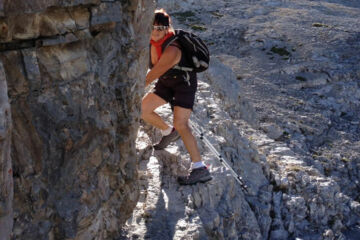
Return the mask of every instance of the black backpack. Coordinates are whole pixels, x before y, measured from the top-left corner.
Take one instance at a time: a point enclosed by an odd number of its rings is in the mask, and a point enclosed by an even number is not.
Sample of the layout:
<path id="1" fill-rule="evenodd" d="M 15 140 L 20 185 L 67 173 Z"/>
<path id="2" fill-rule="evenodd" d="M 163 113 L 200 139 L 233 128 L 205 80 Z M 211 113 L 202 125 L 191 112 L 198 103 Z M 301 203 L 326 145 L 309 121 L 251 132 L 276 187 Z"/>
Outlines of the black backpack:
<path id="1" fill-rule="evenodd" d="M 210 56 L 208 48 L 205 44 L 198 36 L 194 34 L 180 29 L 175 29 L 175 35 L 166 41 L 162 48 L 164 49 L 176 40 L 180 45 L 183 51 L 182 52 L 185 56 L 190 66 L 179 66 L 177 65 L 172 68 L 185 71 L 189 71 L 202 72 L 209 68 Z"/>

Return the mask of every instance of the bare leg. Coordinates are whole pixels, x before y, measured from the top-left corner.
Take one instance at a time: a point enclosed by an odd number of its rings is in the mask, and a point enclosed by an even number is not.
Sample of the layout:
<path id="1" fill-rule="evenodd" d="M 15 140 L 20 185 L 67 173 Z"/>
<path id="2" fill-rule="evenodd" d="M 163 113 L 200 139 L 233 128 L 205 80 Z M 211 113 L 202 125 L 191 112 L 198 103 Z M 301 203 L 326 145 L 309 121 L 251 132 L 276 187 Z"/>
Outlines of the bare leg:
<path id="1" fill-rule="evenodd" d="M 192 162 L 197 162 L 201 161 L 201 157 L 200 154 L 195 137 L 194 137 L 188 124 L 188 121 L 193 110 L 184 108 L 175 105 L 174 110 L 174 126 L 180 135 L 190 155 Z"/>
<path id="2" fill-rule="evenodd" d="M 154 112 L 155 109 L 160 106 L 166 104 L 166 101 L 160 97 L 153 93 L 149 93 L 144 97 L 142 101 L 141 118 L 148 123 L 162 130 L 166 130 L 169 127 L 158 114 Z"/>

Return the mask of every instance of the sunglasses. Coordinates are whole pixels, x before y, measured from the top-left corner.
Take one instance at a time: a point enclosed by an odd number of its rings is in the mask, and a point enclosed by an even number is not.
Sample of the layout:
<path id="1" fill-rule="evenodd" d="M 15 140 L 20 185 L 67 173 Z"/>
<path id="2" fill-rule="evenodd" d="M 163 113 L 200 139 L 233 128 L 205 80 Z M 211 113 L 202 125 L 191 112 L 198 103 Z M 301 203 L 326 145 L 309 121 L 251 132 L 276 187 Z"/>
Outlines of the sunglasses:
<path id="1" fill-rule="evenodd" d="M 153 25 L 152 28 L 152 30 L 162 31 L 167 29 L 169 27 L 167 26 Z"/>

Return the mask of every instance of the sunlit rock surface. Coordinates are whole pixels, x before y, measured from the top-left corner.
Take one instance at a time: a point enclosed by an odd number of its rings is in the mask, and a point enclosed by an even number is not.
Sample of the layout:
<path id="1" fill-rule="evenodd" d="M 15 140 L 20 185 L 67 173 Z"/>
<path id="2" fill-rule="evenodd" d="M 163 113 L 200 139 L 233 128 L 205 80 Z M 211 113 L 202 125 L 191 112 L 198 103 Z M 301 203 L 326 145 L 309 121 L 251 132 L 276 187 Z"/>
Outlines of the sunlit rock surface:
<path id="1" fill-rule="evenodd" d="M 358 52 L 360 48 L 360 5 L 358 1 L 329 0 L 325 1 L 276 1 L 221 1 L 203 0 L 166 1 L 158 0 L 158 6 L 167 9 L 173 17 L 175 28 L 184 28 L 197 34 L 206 41 L 210 49 L 212 63 L 208 71 L 199 75 L 199 89 L 192 121 L 201 126 L 214 146 L 225 155 L 236 172 L 241 175 L 248 186 L 249 192 L 244 191 L 225 168 L 216 159 L 205 145 L 199 141 L 202 156 L 214 177 L 211 182 L 188 187 L 180 187 L 176 182 L 176 175 L 181 174 L 190 166 L 189 156 L 180 140 L 164 151 L 153 151 L 146 146 L 159 140 L 159 132 L 146 125 L 141 126 L 138 137 L 138 153 L 140 157 L 141 195 L 135 211 L 125 227 L 128 238 L 197 239 L 358 239 L 360 235 L 359 189 L 360 173 L 360 102 L 359 87 L 360 69 Z M 171 110 L 165 107 L 159 111 L 171 123 Z"/>
<path id="2" fill-rule="evenodd" d="M 200 140 L 198 144 L 204 161 L 212 172 L 213 180 L 207 183 L 190 186 L 179 186 L 175 177 L 188 173 L 190 166 L 189 156 L 181 141 L 172 144 L 164 151 L 154 151 L 150 146 L 161 138 L 159 131 L 138 120 L 148 53 L 149 27 L 154 5 L 152 1 L 0 1 L 0 167 L 0 237 L 7 240 L 11 233 L 14 239 L 281 239 L 357 239 L 360 234 L 360 122 L 359 61 L 360 3 L 354 0 L 298 1 L 270 0 L 266 1 L 172 0 L 158 0 L 158 6 L 169 10 L 175 27 L 193 31 L 206 41 L 211 53 L 211 64 L 209 70 L 199 75 L 199 86 L 192 122 L 196 128 L 202 129 L 210 143 L 222 154 L 247 186 L 246 191 Z M 171 124 L 173 114 L 167 105 L 158 111 Z"/>

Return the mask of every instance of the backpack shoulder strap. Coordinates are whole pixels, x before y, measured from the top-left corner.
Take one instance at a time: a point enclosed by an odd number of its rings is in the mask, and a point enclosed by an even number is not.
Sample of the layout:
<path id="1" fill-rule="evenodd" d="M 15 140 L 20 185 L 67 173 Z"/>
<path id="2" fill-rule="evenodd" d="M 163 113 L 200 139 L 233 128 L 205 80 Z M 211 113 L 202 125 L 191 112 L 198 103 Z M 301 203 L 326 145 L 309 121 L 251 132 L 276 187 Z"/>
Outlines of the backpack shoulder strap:
<path id="1" fill-rule="evenodd" d="M 178 37 L 176 34 L 175 35 L 167 39 L 162 45 L 162 51 L 164 52 L 165 49 L 175 41 Z"/>

